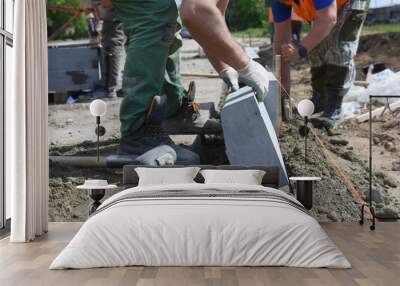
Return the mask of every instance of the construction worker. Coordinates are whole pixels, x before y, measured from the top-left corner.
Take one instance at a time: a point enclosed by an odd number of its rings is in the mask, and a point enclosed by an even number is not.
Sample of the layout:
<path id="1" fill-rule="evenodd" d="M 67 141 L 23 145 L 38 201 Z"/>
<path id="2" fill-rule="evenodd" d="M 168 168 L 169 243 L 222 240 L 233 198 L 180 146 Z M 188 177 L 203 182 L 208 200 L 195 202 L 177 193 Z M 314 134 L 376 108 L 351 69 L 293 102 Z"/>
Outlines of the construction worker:
<path id="1" fill-rule="evenodd" d="M 318 121 L 320 125 L 329 128 L 334 127 L 340 117 L 341 108 L 343 97 L 349 90 L 355 79 L 356 71 L 353 59 L 357 51 L 361 29 L 366 18 L 370 0 L 278 0 L 273 3 L 273 13 L 275 25 L 275 34 L 274 45 L 277 53 L 282 55 L 285 61 L 282 67 L 284 75 L 288 70 L 288 62 L 308 57 L 311 65 L 312 83 L 313 93 L 311 99 L 314 103 L 316 113 L 323 112 Z M 298 43 L 292 43 L 289 34 L 292 9 L 303 19 L 312 24 L 311 29 L 307 36 Z M 288 76 L 282 79 L 284 85 L 289 89 Z"/>
<path id="2" fill-rule="evenodd" d="M 294 12 L 296 11 L 292 11 L 291 23 L 291 27 L 292 37 L 293 42 L 297 42 L 300 41 L 302 25 L 303 20 Z M 270 39 L 271 43 L 273 43 L 274 33 L 274 23 L 272 9 L 272 4 L 270 0 L 265 0 L 266 16 L 266 18 L 269 24 L 269 29 Z"/>
<path id="3" fill-rule="evenodd" d="M 194 123 L 197 118 L 198 111 L 194 102 L 194 93 L 185 91 L 180 82 L 179 63 L 179 49 L 182 44 L 179 34 L 178 13 L 177 7 L 174 0 L 103 0 L 103 4 L 107 9 L 111 9 L 122 23 L 124 31 L 128 39 L 126 54 L 127 54 L 123 78 L 123 88 L 124 98 L 121 104 L 120 112 L 121 132 L 120 153 L 125 154 L 132 154 L 139 155 L 160 146 L 170 146 L 175 150 L 177 157 L 177 162 L 181 164 L 196 164 L 200 162 L 199 156 L 193 152 L 176 145 L 161 129 L 161 125 L 165 117 L 179 118 L 175 122 L 186 124 Z M 188 113 L 191 120 L 182 120 L 187 117 Z"/>
<path id="4" fill-rule="evenodd" d="M 233 91 L 239 87 L 238 81 L 239 81 L 254 88 L 258 100 L 262 101 L 267 93 L 269 85 L 270 76 L 263 66 L 249 58 L 238 43 L 234 40 L 229 31 L 225 21 L 225 14 L 229 0 L 182 0 L 181 11 L 181 17 L 183 22 L 190 32 L 195 40 L 201 45 L 211 63 L 220 76 L 228 85 Z M 167 1 L 165 0 L 158 0 L 161 2 Z"/>
<path id="5" fill-rule="evenodd" d="M 274 24 L 272 11 L 272 7 L 270 6 L 269 5 L 269 0 L 265 0 L 266 16 L 266 18 L 269 24 L 269 34 L 271 43 L 273 43 L 274 33 Z"/>
<path id="6" fill-rule="evenodd" d="M 104 9 L 101 14 L 101 17 L 103 21 L 101 36 L 104 57 L 103 62 L 103 75 L 106 93 L 108 98 L 115 98 L 117 95 L 117 91 L 121 88 L 122 74 L 123 62 L 125 51 L 124 42 L 125 44 L 125 35 L 123 29 L 122 22 L 116 17 L 115 12 L 111 9 Z"/>
<path id="7" fill-rule="evenodd" d="M 101 33 L 102 55 L 102 80 L 103 84 L 102 87 L 107 98 L 114 98 L 117 96 L 117 92 L 121 87 L 123 62 L 125 51 L 124 42 L 125 44 L 125 37 L 121 21 L 116 16 L 113 10 L 103 6 L 103 0 L 81 0 L 81 5 L 84 7 L 92 7 L 96 8 L 97 14 L 102 21 L 100 35 Z M 89 37 L 97 42 L 99 34 L 98 31 L 98 24 L 93 13 L 88 14 L 88 29 Z M 100 94 L 103 95 L 103 90 Z"/>

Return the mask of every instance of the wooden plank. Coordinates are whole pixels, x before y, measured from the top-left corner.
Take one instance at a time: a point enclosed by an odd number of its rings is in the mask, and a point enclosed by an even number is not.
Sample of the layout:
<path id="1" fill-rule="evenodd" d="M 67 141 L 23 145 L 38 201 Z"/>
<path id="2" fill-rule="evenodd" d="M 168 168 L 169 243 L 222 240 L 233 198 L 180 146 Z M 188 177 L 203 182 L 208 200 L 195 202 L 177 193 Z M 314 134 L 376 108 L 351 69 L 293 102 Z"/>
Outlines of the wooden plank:
<path id="1" fill-rule="evenodd" d="M 282 66 L 281 55 L 275 55 L 274 58 L 274 73 L 276 78 L 278 82 L 278 88 L 276 98 L 277 96 L 277 102 L 275 107 L 277 115 L 276 124 L 277 125 L 276 130 L 278 135 L 279 135 L 282 123 L 283 117 L 283 105 L 284 107 L 283 101 L 281 84 L 282 80 Z"/>
<path id="2" fill-rule="evenodd" d="M 253 286 L 272 285 L 277 286 L 292 285 L 376 285 L 395 286 L 399 285 L 397 277 L 400 272 L 400 222 L 395 222 L 379 223 L 376 232 L 370 232 L 367 225 L 361 226 L 356 223 L 347 224 L 339 223 L 321 224 L 330 237 L 344 253 L 351 262 L 353 269 L 303 269 L 284 267 L 141 267 L 106 268 L 77 270 L 49 270 L 48 265 L 68 243 L 78 230 L 82 223 L 49 223 L 49 233 L 31 243 L 21 244 L 10 244 L 8 239 L 0 240 L 0 285 L 28 285 L 32 286 L 55 285 L 105 285 L 109 286 L 123 285 L 232 285 Z"/>
<path id="3" fill-rule="evenodd" d="M 366 113 L 358 116 L 356 118 L 359 123 L 361 123 L 369 120 L 369 112 Z M 381 107 L 372 111 L 372 118 L 376 118 L 377 116 L 381 115 L 385 108 L 386 107 Z M 400 108 L 400 101 L 399 101 L 389 105 L 391 110 L 394 111 Z"/>

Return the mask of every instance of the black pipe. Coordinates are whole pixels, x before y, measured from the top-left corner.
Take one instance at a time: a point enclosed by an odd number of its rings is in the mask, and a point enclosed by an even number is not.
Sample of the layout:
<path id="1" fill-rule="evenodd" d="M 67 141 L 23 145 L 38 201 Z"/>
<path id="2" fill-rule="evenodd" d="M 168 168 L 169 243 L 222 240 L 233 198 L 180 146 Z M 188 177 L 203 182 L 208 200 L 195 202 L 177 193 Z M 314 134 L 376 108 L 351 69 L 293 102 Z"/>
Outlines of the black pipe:
<path id="1" fill-rule="evenodd" d="M 110 155 L 106 157 L 102 156 L 96 157 L 98 156 L 50 156 L 49 159 L 51 162 L 56 163 L 63 165 L 78 167 L 83 168 L 121 168 L 125 165 L 140 165 L 140 162 L 136 161 L 137 156 L 131 155 Z"/>

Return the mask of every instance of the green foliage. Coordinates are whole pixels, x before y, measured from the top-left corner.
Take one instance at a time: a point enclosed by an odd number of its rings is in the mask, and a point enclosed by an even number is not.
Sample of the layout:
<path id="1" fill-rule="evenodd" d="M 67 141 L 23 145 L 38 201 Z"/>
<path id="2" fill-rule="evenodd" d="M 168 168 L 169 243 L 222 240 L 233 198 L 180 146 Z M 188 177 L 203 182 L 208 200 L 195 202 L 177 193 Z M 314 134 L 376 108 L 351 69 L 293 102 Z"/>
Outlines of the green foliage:
<path id="1" fill-rule="evenodd" d="M 362 34 L 367 34 L 386 33 L 399 33 L 400 31 L 400 23 L 392 23 L 388 24 L 378 24 L 370 26 L 364 26 L 363 31 L 362 29 Z"/>
<path id="2" fill-rule="evenodd" d="M 87 26 L 86 15 L 82 13 L 57 39 L 76 39 L 80 38 L 87 37 Z M 73 14 L 61 11 L 54 11 L 48 10 L 47 14 L 47 18 L 48 36 L 49 36 L 66 22 Z M 80 7 L 80 0 L 48 0 L 47 5 L 50 6 L 61 6 Z"/>
<path id="3" fill-rule="evenodd" d="M 233 31 L 243 30 L 251 28 L 261 28 L 264 26 L 262 22 L 266 20 L 266 16 L 264 4 L 264 0 L 235 0 L 230 2 L 227 13 L 227 21 L 230 28 Z"/>
<path id="4" fill-rule="evenodd" d="M 233 35 L 236 37 L 264 37 L 269 34 L 268 33 L 269 29 L 267 28 L 262 27 L 258 28 L 250 28 L 243 30 L 235 32 L 233 32 Z"/>

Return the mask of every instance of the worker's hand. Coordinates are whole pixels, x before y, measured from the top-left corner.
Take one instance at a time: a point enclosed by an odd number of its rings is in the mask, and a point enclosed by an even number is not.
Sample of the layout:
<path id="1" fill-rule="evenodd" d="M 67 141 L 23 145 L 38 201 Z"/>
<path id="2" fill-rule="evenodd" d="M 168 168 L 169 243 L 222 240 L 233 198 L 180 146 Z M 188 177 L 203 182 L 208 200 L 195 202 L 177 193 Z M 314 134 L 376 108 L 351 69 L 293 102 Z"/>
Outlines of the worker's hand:
<path id="1" fill-rule="evenodd" d="M 250 59 L 250 63 L 244 68 L 238 71 L 240 81 L 247 85 L 251 87 L 255 90 L 256 96 L 258 101 L 263 101 L 267 94 L 269 86 L 269 82 L 272 78 L 270 73 L 260 64 Z"/>
<path id="2" fill-rule="evenodd" d="M 112 4 L 111 0 L 102 0 L 102 6 L 107 10 L 111 9 Z"/>
<path id="3" fill-rule="evenodd" d="M 299 54 L 298 49 L 293 43 L 289 43 L 291 44 L 286 44 L 282 45 L 282 56 L 284 60 L 289 61 L 296 61 L 300 59 L 301 58 Z"/>
<path id="4" fill-rule="evenodd" d="M 230 92 L 234 92 L 238 90 L 239 88 L 239 75 L 237 71 L 231 67 L 228 67 L 219 72 L 220 77 L 224 80 L 224 81 L 227 85 L 230 91 Z"/>

